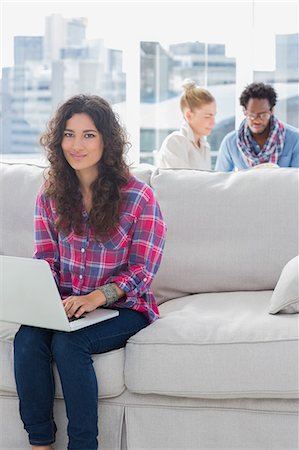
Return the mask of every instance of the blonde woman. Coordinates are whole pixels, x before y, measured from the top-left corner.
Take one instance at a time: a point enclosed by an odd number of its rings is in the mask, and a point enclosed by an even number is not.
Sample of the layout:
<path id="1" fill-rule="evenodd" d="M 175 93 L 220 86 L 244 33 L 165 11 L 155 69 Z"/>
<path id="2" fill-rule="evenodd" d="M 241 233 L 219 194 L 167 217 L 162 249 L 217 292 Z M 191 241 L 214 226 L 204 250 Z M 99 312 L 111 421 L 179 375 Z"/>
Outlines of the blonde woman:
<path id="1" fill-rule="evenodd" d="M 195 82 L 191 80 L 185 80 L 183 83 L 183 93 L 180 100 L 180 108 L 182 112 L 184 120 L 180 129 L 168 135 L 162 144 L 161 148 L 157 155 L 157 166 L 163 168 L 182 168 L 211 170 L 211 160 L 210 147 L 205 137 L 210 134 L 215 124 L 216 106 L 215 100 L 209 91 L 201 87 L 197 86 Z"/>

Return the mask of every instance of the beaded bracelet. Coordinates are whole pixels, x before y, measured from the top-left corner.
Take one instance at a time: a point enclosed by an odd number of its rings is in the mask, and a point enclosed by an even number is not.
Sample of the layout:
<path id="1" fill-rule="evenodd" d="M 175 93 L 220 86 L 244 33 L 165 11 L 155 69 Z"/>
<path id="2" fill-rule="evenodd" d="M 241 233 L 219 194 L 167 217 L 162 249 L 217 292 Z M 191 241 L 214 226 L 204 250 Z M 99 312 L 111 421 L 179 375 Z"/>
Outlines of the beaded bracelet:
<path id="1" fill-rule="evenodd" d="M 109 306 L 116 302 L 118 300 L 118 296 L 117 291 L 115 287 L 112 283 L 110 283 L 99 287 L 98 290 L 102 291 L 106 299 L 106 304 L 103 306 Z"/>

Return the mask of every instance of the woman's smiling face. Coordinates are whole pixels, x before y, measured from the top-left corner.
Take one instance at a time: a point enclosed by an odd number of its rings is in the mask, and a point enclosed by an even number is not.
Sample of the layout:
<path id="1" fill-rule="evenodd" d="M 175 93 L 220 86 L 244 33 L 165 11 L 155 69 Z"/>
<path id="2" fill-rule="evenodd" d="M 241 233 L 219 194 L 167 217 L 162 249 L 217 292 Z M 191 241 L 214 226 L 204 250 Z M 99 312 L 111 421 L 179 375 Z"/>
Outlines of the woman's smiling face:
<path id="1" fill-rule="evenodd" d="M 76 171 L 92 171 L 97 170 L 97 165 L 101 158 L 102 158 L 104 147 L 102 135 L 97 129 L 93 121 L 89 115 L 85 113 L 76 113 L 71 118 L 66 121 L 65 129 L 63 135 L 61 146 L 65 157 L 70 166 Z"/>

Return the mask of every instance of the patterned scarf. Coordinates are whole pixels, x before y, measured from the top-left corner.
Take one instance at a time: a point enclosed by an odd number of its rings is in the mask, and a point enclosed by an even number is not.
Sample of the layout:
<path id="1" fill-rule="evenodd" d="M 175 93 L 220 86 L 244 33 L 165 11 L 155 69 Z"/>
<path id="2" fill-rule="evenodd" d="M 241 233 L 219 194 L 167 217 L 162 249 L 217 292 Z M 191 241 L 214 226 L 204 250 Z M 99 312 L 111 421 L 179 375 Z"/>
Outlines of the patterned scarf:
<path id="1" fill-rule="evenodd" d="M 237 141 L 237 145 L 248 167 L 251 167 L 260 164 L 270 162 L 276 164 L 283 149 L 286 131 L 283 123 L 279 121 L 275 116 L 271 116 L 270 123 L 270 130 L 269 135 L 262 149 L 256 154 L 253 147 L 252 141 L 253 139 L 249 128 L 246 119 L 243 120 L 238 131 Z"/>

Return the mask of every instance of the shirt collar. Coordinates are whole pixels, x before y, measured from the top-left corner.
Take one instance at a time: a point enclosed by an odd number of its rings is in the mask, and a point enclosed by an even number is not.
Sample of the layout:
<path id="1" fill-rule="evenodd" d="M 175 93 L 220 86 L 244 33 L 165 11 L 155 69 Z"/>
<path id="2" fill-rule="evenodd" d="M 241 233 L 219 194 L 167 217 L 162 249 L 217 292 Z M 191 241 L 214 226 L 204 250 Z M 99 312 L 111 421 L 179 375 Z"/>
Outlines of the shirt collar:
<path id="1" fill-rule="evenodd" d="M 191 141 L 196 147 L 198 147 L 198 143 L 195 137 L 194 133 L 192 129 L 186 120 L 183 120 L 183 122 L 181 126 L 181 130 L 185 137 Z M 202 146 L 205 144 L 205 138 L 200 138 L 201 147 Z"/>

